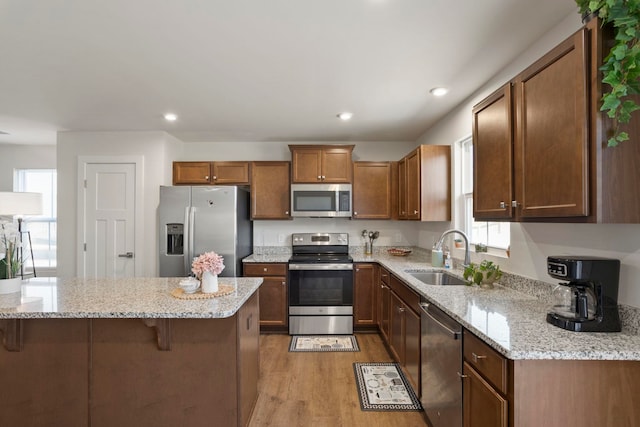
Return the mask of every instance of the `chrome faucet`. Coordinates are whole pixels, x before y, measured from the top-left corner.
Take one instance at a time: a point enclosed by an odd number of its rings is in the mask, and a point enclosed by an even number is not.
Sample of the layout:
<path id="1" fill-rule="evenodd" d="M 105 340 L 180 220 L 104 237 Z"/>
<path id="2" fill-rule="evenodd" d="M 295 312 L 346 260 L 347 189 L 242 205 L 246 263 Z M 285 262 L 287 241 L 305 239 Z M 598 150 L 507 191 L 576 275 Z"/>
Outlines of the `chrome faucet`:
<path id="1" fill-rule="evenodd" d="M 464 232 L 460 230 L 456 229 L 450 229 L 443 232 L 439 239 L 433 248 L 438 251 L 442 250 L 442 246 L 444 242 L 444 238 L 449 234 L 456 233 L 460 234 L 463 238 L 465 243 L 465 257 L 463 266 L 465 267 L 470 264 L 470 257 L 469 242 L 468 238 Z"/>

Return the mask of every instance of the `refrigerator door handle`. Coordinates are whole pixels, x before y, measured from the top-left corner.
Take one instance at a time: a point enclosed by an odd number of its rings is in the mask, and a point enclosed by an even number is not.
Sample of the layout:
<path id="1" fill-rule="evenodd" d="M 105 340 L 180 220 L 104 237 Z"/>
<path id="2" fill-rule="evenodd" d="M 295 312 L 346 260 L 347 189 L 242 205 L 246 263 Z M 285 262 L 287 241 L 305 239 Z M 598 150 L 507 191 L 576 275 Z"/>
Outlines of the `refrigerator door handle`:
<path id="1" fill-rule="evenodd" d="M 189 209 L 189 226 L 188 230 L 189 238 L 189 256 L 187 262 L 187 266 L 186 270 L 189 275 L 191 272 L 191 265 L 192 261 L 195 256 L 195 212 L 196 208 L 192 206 Z"/>
<path id="2" fill-rule="evenodd" d="M 185 250 L 184 253 L 184 270 L 186 276 L 190 275 L 191 250 L 191 241 L 190 232 L 191 228 L 190 217 L 190 207 L 186 207 L 185 210 L 184 225 L 185 223 L 184 232 L 184 239 L 183 246 Z"/>

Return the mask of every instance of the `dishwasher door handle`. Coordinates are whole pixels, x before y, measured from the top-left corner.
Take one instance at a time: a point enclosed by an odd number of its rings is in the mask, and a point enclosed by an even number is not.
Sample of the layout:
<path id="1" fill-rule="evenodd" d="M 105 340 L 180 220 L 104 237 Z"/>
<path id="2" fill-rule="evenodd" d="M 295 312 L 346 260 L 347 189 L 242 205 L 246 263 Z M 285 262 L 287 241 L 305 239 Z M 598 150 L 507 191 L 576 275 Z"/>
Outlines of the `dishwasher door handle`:
<path id="1" fill-rule="evenodd" d="M 461 335 L 461 331 L 456 331 L 452 329 L 448 326 L 446 325 L 438 319 L 433 316 L 428 310 L 430 304 L 426 303 L 421 303 L 420 305 L 423 311 L 429 318 L 435 322 L 441 327 L 451 334 L 453 339 L 455 340 L 459 339 Z"/>

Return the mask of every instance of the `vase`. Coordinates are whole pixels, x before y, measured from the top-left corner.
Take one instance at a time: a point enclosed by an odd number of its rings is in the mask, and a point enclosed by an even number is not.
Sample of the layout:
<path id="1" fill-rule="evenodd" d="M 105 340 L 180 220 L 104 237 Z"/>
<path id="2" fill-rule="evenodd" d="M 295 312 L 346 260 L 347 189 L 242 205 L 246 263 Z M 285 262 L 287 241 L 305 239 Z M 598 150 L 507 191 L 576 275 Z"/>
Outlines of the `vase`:
<path id="1" fill-rule="evenodd" d="M 214 274 L 206 270 L 203 274 L 201 282 L 201 292 L 206 293 L 211 293 L 218 292 L 218 278 L 217 274 Z"/>
<path id="2" fill-rule="evenodd" d="M 21 292 L 22 280 L 19 276 L 18 278 L 6 279 L 0 279 L 0 294 L 8 294 L 17 292 Z"/>

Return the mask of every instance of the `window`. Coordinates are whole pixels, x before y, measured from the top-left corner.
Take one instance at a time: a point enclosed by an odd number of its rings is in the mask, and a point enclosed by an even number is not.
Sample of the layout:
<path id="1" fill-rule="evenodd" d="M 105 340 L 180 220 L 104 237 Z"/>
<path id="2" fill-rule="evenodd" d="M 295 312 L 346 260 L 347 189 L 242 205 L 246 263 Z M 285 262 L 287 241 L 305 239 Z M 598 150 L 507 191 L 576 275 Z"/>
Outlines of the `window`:
<path id="1" fill-rule="evenodd" d="M 38 274 L 56 269 L 57 221 L 57 174 L 55 169 L 15 169 L 14 174 L 14 191 L 27 192 L 35 192 L 43 194 L 43 214 L 36 216 L 25 216 L 23 223 L 23 231 L 29 231 L 35 267 Z M 30 258 L 28 243 L 25 241 L 25 257 Z M 30 260 L 27 260 L 25 267 L 30 268 Z"/>
<path id="2" fill-rule="evenodd" d="M 464 207 L 463 212 L 463 229 L 470 239 L 470 243 L 474 244 L 481 243 L 487 246 L 502 249 L 507 249 L 510 244 L 510 222 L 497 222 L 475 221 L 473 217 L 473 149 L 472 140 L 470 137 L 461 141 L 461 154 L 460 159 L 461 181 L 461 190 L 463 203 Z"/>

